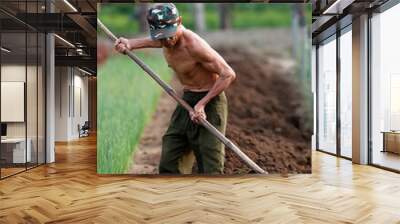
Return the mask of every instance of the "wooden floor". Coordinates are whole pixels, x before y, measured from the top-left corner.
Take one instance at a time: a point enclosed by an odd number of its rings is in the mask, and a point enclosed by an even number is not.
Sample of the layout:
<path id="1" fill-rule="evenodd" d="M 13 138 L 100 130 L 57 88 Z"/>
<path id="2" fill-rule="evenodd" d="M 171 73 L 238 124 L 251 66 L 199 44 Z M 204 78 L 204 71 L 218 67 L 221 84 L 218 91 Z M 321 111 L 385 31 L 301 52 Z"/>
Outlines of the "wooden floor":
<path id="1" fill-rule="evenodd" d="M 0 223 L 175 223 L 375 223 L 400 223 L 400 175 L 368 166 L 353 165 L 348 161 L 317 152 L 313 153 L 313 175 L 294 175 L 287 178 L 276 175 L 268 176 L 209 178 L 201 177 L 179 178 L 152 178 L 125 176 L 100 176 L 96 174 L 96 138 L 90 137 L 83 140 L 66 144 L 57 144 L 56 163 L 36 168 L 15 176 L 0 181 Z"/>
<path id="2" fill-rule="evenodd" d="M 5 177 L 21 172 L 25 171 L 26 169 L 24 166 L 23 168 L 17 167 L 18 168 L 11 167 L 3 168 L 5 167 L 1 168 L 1 176 L 2 178 Z"/>

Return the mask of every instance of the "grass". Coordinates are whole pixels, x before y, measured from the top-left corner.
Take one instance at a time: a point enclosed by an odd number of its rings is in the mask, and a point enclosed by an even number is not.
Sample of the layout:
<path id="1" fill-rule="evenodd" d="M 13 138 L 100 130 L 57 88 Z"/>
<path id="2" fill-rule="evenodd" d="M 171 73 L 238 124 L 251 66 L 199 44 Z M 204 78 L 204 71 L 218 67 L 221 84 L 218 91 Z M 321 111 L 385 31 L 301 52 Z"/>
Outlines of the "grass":
<path id="1" fill-rule="evenodd" d="M 258 27 L 289 27 L 291 24 L 291 12 L 290 8 L 284 7 L 265 7 L 260 8 L 248 7 L 250 8 L 235 8 L 233 12 L 233 19 L 232 24 L 234 28 L 241 29 L 251 28 Z M 260 5 L 258 4 L 252 4 L 255 5 Z"/>
<path id="2" fill-rule="evenodd" d="M 150 119 L 152 114 L 155 110 L 160 94 L 162 90 L 148 75 L 126 56 L 119 55 L 110 58 L 105 65 L 99 67 L 98 80 L 98 142 L 97 171 L 101 174 L 116 174 L 125 173 L 130 166 L 132 161 L 132 155 L 139 140 L 145 126 Z M 161 52 L 148 51 L 137 54 L 141 59 L 166 81 L 170 80 L 172 74 L 162 56 Z"/>
<path id="3" fill-rule="evenodd" d="M 102 16 L 100 17 L 103 22 L 110 28 L 111 28 L 112 32 L 116 34 L 123 34 L 127 32 L 128 31 L 137 31 L 139 28 L 137 22 L 133 21 L 127 15 L 119 14 L 101 14 Z"/>

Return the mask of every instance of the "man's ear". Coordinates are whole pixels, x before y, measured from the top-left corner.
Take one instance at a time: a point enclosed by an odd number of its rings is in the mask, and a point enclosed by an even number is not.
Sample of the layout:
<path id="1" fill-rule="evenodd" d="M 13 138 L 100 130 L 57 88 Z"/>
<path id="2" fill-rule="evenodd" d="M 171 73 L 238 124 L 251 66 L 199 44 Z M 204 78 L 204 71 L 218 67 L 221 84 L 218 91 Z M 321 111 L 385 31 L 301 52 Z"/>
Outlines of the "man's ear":
<path id="1" fill-rule="evenodd" d="M 179 16 L 178 21 L 178 25 L 181 25 L 182 23 L 182 16 Z"/>

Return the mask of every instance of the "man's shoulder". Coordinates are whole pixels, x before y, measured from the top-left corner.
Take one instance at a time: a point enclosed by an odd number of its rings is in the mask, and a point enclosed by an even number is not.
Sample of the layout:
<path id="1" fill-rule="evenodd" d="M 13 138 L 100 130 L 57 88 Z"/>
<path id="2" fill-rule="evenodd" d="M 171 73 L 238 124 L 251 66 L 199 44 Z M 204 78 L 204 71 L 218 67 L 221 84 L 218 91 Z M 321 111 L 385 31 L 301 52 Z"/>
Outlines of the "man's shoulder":
<path id="1" fill-rule="evenodd" d="M 197 36 L 198 36 L 196 33 L 189 29 L 185 27 L 184 26 L 183 32 L 185 37 L 192 38 L 196 37 Z"/>
<path id="2" fill-rule="evenodd" d="M 186 46 L 189 52 L 196 55 L 201 54 L 203 55 L 208 52 L 212 50 L 212 49 L 208 43 L 196 33 L 188 29 L 186 29 Z"/>
<path id="3" fill-rule="evenodd" d="M 198 43 L 200 41 L 204 41 L 198 34 L 189 29 L 185 28 L 184 32 L 184 36 L 187 44 L 190 45 L 192 45 Z"/>

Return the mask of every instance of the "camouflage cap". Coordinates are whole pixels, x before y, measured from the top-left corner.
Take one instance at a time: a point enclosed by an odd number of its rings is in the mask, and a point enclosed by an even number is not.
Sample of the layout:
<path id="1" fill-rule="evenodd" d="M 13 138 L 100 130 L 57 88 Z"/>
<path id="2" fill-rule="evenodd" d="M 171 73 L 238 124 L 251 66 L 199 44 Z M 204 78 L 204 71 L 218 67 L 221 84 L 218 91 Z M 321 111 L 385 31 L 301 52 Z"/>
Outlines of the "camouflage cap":
<path id="1" fill-rule="evenodd" d="M 174 4 L 170 3 L 166 3 L 162 4 L 159 4 L 149 9 L 148 13 L 147 18 L 150 28 L 150 34 L 152 39 L 156 40 L 170 37 L 174 36 L 177 30 L 179 14 L 177 9 Z"/>

